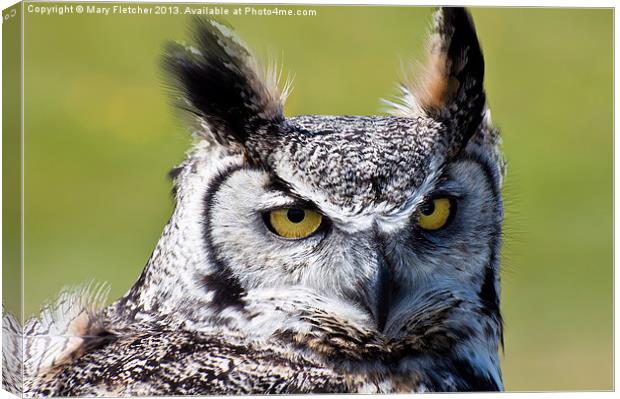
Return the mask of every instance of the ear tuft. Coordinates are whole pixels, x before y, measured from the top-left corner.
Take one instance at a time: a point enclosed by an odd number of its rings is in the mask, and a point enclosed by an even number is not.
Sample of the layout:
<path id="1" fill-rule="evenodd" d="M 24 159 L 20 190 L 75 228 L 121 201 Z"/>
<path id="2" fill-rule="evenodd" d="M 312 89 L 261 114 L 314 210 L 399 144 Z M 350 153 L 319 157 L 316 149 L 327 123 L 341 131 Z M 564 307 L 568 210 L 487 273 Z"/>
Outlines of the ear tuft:
<path id="1" fill-rule="evenodd" d="M 396 104 L 393 113 L 400 116 L 413 117 L 424 115 L 437 119 L 460 130 L 463 136 L 469 137 L 480 123 L 483 117 L 486 98 L 483 86 L 484 70 L 484 60 L 472 19 L 468 11 L 459 7 L 443 7 L 434 14 L 433 29 L 430 37 L 427 62 L 416 80 L 402 85 L 403 96 L 400 104 Z"/>
<path id="2" fill-rule="evenodd" d="M 174 89 L 180 91 L 179 107 L 189 112 L 197 118 L 199 134 L 225 145 L 233 143 L 244 144 L 250 133 L 260 126 L 271 123 L 280 123 L 284 122 L 283 105 L 290 87 L 288 81 L 282 93 L 277 88 L 281 74 L 278 68 L 274 67 L 263 70 L 246 46 L 239 40 L 230 26 L 220 20 L 196 18 L 194 22 L 194 39 L 197 47 L 184 46 L 177 43 L 169 44 L 164 59 L 164 66 L 169 73 Z"/>

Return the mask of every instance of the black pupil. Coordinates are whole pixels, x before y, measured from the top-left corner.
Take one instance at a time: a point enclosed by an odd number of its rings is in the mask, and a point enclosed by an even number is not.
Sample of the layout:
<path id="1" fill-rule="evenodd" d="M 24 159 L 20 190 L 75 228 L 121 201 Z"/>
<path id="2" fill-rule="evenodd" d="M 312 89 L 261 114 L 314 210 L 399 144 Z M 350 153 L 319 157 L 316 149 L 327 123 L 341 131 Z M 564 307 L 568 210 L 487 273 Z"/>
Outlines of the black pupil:
<path id="1" fill-rule="evenodd" d="M 435 206 L 434 201 L 428 201 L 421 209 L 422 214 L 426 215 L 427 216 L 431 215 L 435 210 Z"/>
<path id="2" fill-rule="evenodd" d="M 287 212 L 287 218 L 293 223 L 299 223 L 304 220 L 305 216 L 305 211 L 300 209 L 289 209 Z"/>

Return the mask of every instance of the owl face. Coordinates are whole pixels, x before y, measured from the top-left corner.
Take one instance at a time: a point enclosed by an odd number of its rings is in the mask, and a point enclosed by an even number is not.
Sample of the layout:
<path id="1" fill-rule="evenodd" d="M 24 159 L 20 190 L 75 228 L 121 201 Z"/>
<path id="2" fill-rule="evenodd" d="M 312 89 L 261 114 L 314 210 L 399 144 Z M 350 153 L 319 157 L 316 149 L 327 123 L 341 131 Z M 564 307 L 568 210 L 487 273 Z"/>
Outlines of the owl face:
<path id="1" fill-rule="evenodd" d="M 227 326 L 264 342 L 275 340 L 280 345 L 292 345 L 325 361 L 354 368 L 370 361 L 379 370 L 398 365 L 400 373 L 434 364 L 464 372 L 463 359 L 494 387 L 501 387 L 497 351 L 502 332 L 499 310 L 499 255 L 502 215 L 500 188 L 504 169 L 498 132 L 492 126 L 483 85 L 484 63 L 471 18 L 464 9 L 443 8 L 435 14 L 428 66 L 414 84 L 402 84 L 402 101 L 392 104 L 392 116 L 284 116 L 282 109 L 287 90 L 278 91 L 275 70 L 263 72 L 247 48 L 234 35 L 231 28 L 213 20 L 196 21 L 195 47 L 171 45 L 164 62 L 179 92 L 178 103 L 190 116 L 197 145 L 175 173 L 176 210 L 140 280 L 117 306 L 139 321 L 164 320 L 167 326 L 177 325 L 196 330 Z"/>
<path id="2" fill-rule="evenodd" d="M 312 116 L 288 119 L 287 133 L 272 142 L 262 167 L 255 167 L 245 159 L 223 171 L 209 188 L 205 201 L 205 241 L 216 262 L 246 291 L 258 289 L 274 289 L 285 291 L 291 287 L 302 287 L 324 298 L 329 298 L 368 315 L 366 327 L 383 332 L 391 328 L 398 329 L 405 320 L 399 314 L 409 308 L 419 292 L 449 286 L 458 291 L 477 293 L 484 283 L 486 270 L 492 262 L 500 234 L 501 202 L 498 190 L 498 167 L 476 152 L 477 147 L 448 161 L 439 140 L 429 139 L 433 125 L 417 124 L 405 118 L 393 117 L 344 118 Z"/>

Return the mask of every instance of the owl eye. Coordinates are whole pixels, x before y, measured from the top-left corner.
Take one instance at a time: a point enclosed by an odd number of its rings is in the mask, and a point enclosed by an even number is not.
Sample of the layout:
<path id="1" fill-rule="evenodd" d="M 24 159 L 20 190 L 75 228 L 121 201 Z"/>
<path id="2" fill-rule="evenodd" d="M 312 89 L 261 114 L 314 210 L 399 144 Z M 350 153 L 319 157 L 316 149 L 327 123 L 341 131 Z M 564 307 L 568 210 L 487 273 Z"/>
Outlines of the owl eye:
<path id="1" fill-rule="evenodd" d="M 283 208 L 270 211 L 266 220 L 268 226 L 272 232 L 282 237 L 290 239 L 297 239 L 306 238 L 318 230 L 322 223 L 323 218 L 321 214 L 313 210 L 296 208 Z"/>
<path id="2" fill-rule="evenodd" d="M 428 201 L 422 206 L 418 221 L 418 225 L 425 230 L 436 230 L 441 228 L 447 224 L 451 216 L 454 212 L 454 207 L 453 200 L 444 197 L 442 198 L 436 198 Z"/>

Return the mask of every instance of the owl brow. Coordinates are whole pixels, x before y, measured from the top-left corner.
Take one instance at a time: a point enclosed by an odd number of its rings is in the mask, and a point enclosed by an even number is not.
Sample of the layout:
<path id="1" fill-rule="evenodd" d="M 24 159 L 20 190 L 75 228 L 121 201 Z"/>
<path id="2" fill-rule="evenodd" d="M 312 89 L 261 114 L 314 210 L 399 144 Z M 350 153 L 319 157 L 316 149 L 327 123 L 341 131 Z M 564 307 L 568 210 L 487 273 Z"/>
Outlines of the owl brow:
<path id="1" fill-rule="evenodd" d="M 461 199 L 465 196 L 463 189 L 457 186 L 452 186 L 449 184 L 453 181 L 449 176 L 447 170 L 446 169 L 434 184 L 432 189 L 425 193 L 422 197 L 425 200 L 429 200 L 434 199 L 440 197 L 449 197 L 457 199 Z"/>
<path id="2" fill-rule="evenodd" d="M 451 181 L 447 170 L 445 164 L 440 167 L 441 171 L 437 178 L 435 178 L 428 189 L 416 194 L 414 194 L 407 200 L 405 205 L 400 209 L 410 209 L 414 211 L 424 202 L 430 200 L 440 197 L 449 197 L 457 199 L 460 199 L 464 197 L 464 192 L 457 187 L 447 187 L 447 183 Z"/>
<path id="3" fill-rule="evenodd" d="M 318 206 L 308 199 L 301 196 L 293 190 L 292 186 L 287 182 L 285 180 L 274 174 L 270 178 L 269 184 L 265 188 L 266 190 L 271 191 L 276 191 L 281 193 L 293 199 L 291 206 L 302 207 L 308 209 L 318 209 Z"/>
<path id="4" fill-rule="evenodd" d="M 456 181 L 450 178 L 448 169 L 443 164 L 442 166 L 443 171 L 440 176 L 434 184 L 432 189 L 427 192 L 424 196 L 426 199 L 435 198 L 438 196 L 450 196 L 457 199 L 461 199 L 465 197 L 467 192 L 465 188 L 458 185 L 458 183 L 453 186 L 450 184 Z M 492 190 L 495 197 L 499 197 L 500 195 L 497 181 L 488 160 L 476 154 L 468 154 L 460 158 L 462 161 L 470 161 L 476 164 L 481 168 L 488 183 Z"/>

